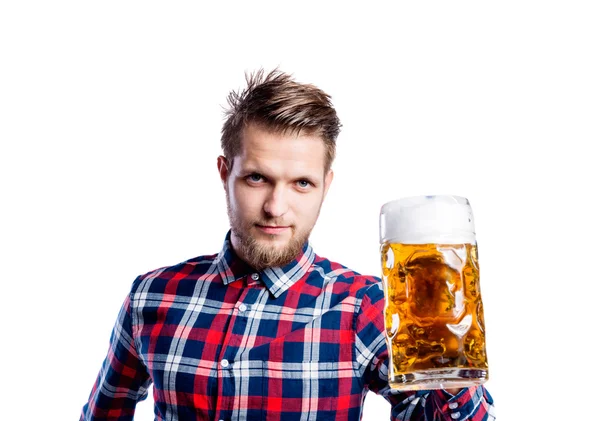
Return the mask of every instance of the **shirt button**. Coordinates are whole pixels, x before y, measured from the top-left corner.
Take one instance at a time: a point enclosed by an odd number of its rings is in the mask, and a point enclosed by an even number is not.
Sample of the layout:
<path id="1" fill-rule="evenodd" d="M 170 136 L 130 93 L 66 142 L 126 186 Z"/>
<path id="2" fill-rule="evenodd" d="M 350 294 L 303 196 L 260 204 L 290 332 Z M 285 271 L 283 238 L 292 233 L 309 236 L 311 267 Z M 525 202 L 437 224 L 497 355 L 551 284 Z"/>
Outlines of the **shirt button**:
<path id="1" fill-rule="evenodd" d="M 458 419 L 460 416 L 460 412 L 454 412 L 456 413 L 452 413 L 451 416 L 452 419 Z"/>
<path id="2" fill-rule="evenodd" d="M 256 281 L 257 280 L 259 279 L 259 275 L 257 273 L 253 273 L 251 276 L 252 279 Z"/>
<path id="3" fill-rule="evenodd" d="M 240 303 L 239 310 L 241 312 L 245 312 L 247 310 L 247 306 L 246 305 L 242 303 L 241 305 Z"/>
<path id="4" fill-rule="evenodd" d="M 223 368 L 227 368 L 229 365 L 229 361 L 226 359 L 222 359 L 220 363 Z"/>
<path id="5" fill-rule="evenodd" d="M 454 409 L 458 407 L 458 403 L 454 402 L 453 402 L 449 404 L 449 408 L 452 409 Z"/>

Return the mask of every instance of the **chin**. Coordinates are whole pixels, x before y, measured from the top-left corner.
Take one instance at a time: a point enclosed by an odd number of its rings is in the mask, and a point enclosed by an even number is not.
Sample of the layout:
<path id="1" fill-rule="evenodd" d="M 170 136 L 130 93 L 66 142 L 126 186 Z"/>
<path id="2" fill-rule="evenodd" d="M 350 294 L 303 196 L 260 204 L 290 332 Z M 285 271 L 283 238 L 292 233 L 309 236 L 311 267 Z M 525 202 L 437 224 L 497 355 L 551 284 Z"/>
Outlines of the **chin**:
<path id="1" fill-rule="evenodd" d="M 257 242 L 269 247 L 275 250 L 281 250 L 285 249 L 290 242 L 292 238 L 279 238 L 275 235 L 266 235 L 264 234 L 257 238 Z"/>

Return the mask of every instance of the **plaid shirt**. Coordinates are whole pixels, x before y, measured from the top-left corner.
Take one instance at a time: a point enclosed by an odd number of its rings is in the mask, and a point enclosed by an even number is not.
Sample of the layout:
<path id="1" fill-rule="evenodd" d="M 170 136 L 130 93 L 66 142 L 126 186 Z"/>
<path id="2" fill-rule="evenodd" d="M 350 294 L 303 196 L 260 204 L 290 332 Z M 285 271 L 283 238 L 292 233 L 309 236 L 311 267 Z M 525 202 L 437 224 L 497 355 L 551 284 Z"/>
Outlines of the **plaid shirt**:
<path id="1" fill-rule="evenodd" d="M 82 410 L 81 420 L 132 420 L 136 403 L 146 397 L 148 387 L 154 383 L 155 420 L 360 420 L 365 393 L 371 390 L 383 395 L 392 405 L 392 420 L 494 420 L 492 398 L 483 386 L 465 389 L 455 397 L 442 390 L 410 392 L 391 391 L 387 384 L 388 353 L 383 326 L 384 295 L 378 278 L 360 275 L 341 265 L 315 255 L 311 246 L 306 244 L 297 259 L 286 266 L 256 271 L 239 259 L 230 247 L 229 234 L 219 255 L 197 257 L 174 266 L 159 269 L 137 278 L 122 308 L 112 334 L 109 351 L 87 403 Z"/>

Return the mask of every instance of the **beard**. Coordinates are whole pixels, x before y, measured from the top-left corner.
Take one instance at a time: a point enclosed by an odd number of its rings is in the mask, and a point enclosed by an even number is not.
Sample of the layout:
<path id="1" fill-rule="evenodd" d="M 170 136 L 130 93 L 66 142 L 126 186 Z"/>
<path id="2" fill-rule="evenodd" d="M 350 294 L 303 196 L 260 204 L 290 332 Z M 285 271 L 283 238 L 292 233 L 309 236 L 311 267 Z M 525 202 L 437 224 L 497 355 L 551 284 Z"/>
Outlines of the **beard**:
<path id="1" fill-rule="evenodd" d="M 251 230 L 257 225 L 287 225 L 280 223 L 274 218 L 251 222 L 244 223 L 232 210 L 230 204 L 229 196 L 227 193 L 227 209 L 232 233 L 240 241 L 236 250 L 236 254 L 254 268 L 260 270 L 271 267 L 280 267 L 292 262 L 301 251 L 303 246 L 307 242 L 313 226 L 304 231 L 298 232 L 295 225 L 289 226 L 292 231 L 292 236 L 288 243 L 283 247 L 279 247 L 272 245 L 262 243 L 251 235 Z M 276 235 L 268 235 L 268 237 L 275 239 Z"/>

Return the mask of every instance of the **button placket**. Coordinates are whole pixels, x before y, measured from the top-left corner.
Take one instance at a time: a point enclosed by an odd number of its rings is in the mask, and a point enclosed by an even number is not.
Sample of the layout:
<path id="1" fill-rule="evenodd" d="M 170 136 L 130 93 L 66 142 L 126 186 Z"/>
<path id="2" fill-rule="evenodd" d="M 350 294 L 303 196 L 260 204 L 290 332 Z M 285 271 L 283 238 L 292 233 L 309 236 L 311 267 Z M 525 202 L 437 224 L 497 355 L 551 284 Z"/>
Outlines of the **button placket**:
<path id="1" fill-rule="evenodd" d="M 240 347 L 243 343 L 243 333 L 248 322 L 248 317 L 244 312 L 249 310 L 256 299 L 256 295 L 260 291 L 255 287 L 240 289 L 239 294 L 231 304 L 233 308 L 230 307 L 229 319 L 226 325 L 226 332 L 223 338 L 221 348 L 216 363 L 219 387 L 223 391 L 223 395 L 218 399 L 218 411 L 215 418 L 227 421 L 231 421 L 231 412 L 234 407 L 236 399 L 235 395 L 236 385 L 243 380 L 243 373 L 240 373 L 238 356 L 242 350 Z M 249 285 L 252 274 L 244 276 Z M 244 304 L 245 301 L 251 304 Z"/>

